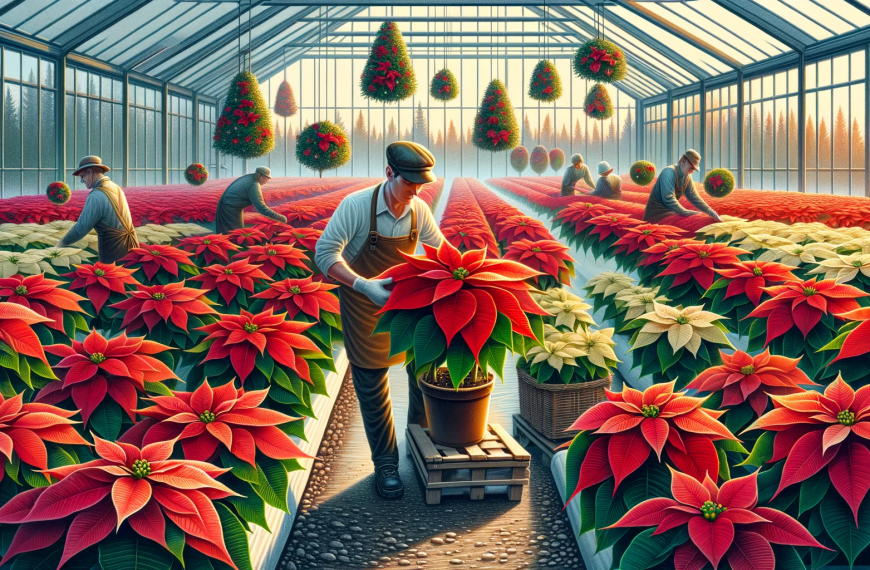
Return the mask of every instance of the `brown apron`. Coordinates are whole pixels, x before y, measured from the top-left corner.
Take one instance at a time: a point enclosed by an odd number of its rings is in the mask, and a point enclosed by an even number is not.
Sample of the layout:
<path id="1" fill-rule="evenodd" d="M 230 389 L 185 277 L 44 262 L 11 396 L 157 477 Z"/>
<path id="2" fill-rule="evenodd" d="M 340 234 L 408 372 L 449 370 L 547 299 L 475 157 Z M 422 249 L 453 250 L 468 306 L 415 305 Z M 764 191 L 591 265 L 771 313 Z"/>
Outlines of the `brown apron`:
<path id="1" fill-rule="evenodd" d="M 372 334 L 380 316 L 375 314 L 382 308 L 375 304 L 365 295 L 343 284 L 339 287 L 342 327 L 345 349 L 350 363 L 361 368 L 378 369 L 404 363 L 404 352 L 389 358 L 390 344 L 390 335 L 386 333 Z M 413 254 L 416 249 L 418 236 L 416 212 L 411 205 L 411 229 L 408 235 L 393 237 L 378 235 L 376 222 L 378 195 L 382 188 L 382 184 L 375 189 L 372 197 L 370 221 L 369 243 L 364 246 L 349 265 L 350 269 L 363 278 L 370 279 L 375 277 L 391 267 L 406 262 L 400 253 Z"/>
<path id="2" fill-rule="evenodd" d="M 645 209 L 643 220 L 650 223 L 658 223 L 666 217 L 676 213 L 656 198 L 657 191 L 660 187 L 661 176 L 659 178 L 650 193 L 650 197 Z M 674 190 L 676 199 L 680 200 L 684 193 L 692 182 L 691 176 L 686 178 L 681 188 L 679 185 L 680 173 L 678 165 L 673 165 L 668 168 L 673 168 L 676 176 Z"/>
<path id="3" fill-rule="evenodd" d="M 127 254 L 131 250 L 140 246 L 126 201 L 122 200 L 119 187 L 104 186 L 102 181 L 92 189 L 100 191 L 107 197 L 113 208 L 117 217 L 123 228 L 115 228 L 99 222 L 95 227 L 98 237 L 98 247 L 99 261 L 108 264 L 116 262 Z"/>

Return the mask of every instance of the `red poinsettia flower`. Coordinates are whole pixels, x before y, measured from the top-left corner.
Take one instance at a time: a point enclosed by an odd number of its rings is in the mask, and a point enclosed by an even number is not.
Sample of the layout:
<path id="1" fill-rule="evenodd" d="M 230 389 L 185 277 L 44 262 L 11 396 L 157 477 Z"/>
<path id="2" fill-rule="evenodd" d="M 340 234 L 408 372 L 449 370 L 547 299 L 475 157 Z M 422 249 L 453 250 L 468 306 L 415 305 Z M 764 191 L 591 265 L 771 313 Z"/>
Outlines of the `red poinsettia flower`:
<path id="1" fill-rule="evenodd" d="M 262 232 L 254 228 L 239 228 L 230 232 L 229 235 L 231 241 L 240 246 L 250 246 L 261 243 L 267 240 L 267 236 Z"/>
<path id="2" fill-rule="evenodd" d="M 38 392 L 34 400 L 53 405 L 71 396 L 76 406 L 80 409 L 83 420 L 87 424 L 91 414 L 107 395 L 117 402 L 134 422 L 137 403 L 137 392 L 145 392 L 145 382 L 159 382 L 177 377 L 167 365 L 152 355 L 167 351 L 170 347 L 139 337 L 127 337 L 126 333 L 108 340 L 94 330 L 83 342 L 73 341 L 72 346 L 57 344 L 45 347 L 46 351 L 63 359 L 53 367 L 62 382 L 52 382 Z"/>
<path id="3" fill-rule="evenodd" d="M 233 260 L 245 260 L 249 262 L 259 264 L 260 271 L 269 278 L 273 278 L 278 271 L 283 271 L 290 267 L 295 267 L 306 273 L 311 272 L 305 262 L 309 260 L 304 252 L 292 245 L 276 244 L 255 245 L 234 255 Z"/>
<path id="4" fill-rule="evenodd" d="M 150 286 L 140 284 L 136 291 L 130 293 L 128 299 L 110 306 L 124 312 L 121 327 L 132 333 L 146 325 L 149 331 L 160 322 L 168 323 L 170 319 L 174 325 L 187 332 L 188 314 L 198 315 L 217 314 L 210 305 L 215 304 L 205 297 L 207 291 L 185 287 L 185 281 L 176 283 Z"/>
<path id="5" fill-rule="evenodd" d="M 784 356 L 770 355 L 769 349 L 754 357 L 739 350 L 730 355 L 720 351 L 723 364 L 709 368 L 697 376 L 686 388 L 706 392 L 724 391 L 722 405 L 733 406 L 748 401 L 758 417 L 763 414 L 767 406 L 767 394 L 784 395 L 805 391 L 799 385 L 817 385 L 797 366 L 801 358 L 792 359 Z"/>
<path id="6" fill-rule="evenodd" d="M 0 481 L 5 475 L 5 460 L 13 461 L 13 451 L 24 462 L 39 469 L 47 469 L 47 452 L 44 442 L 80 445 L 91 445 L 71 427 L 78 422 L 67 419 L 76 414 L 77 410 L 69 411 L 40 403 L 23 403 L 23 394 L 19 394 L 7 400 L 0 393 L 0 459 Z"/>
<path id="7" fill-rule="evenodd" d="M 43 363 L 48 364 L 40 339 L 30 326 L 39 323 L 44 323 L 48 324 L 51 320 L 22 305 L 6 302 L 0 302 L 0 340 L 19 354 L 39 358 Z"/>
<path id="8" fill-rule="evenodd" d="M 748 254 L 749 252 L 720 243 L 705 243 L 697 242 L 683 245 L 678 249 L 672 251 L 664 257 L 663 262 L 667 267 L 658 276 L 674 275 L 673 286 L 678 286 L 693 279 L 706 290 L 710 288 L 715 278 L 715 269 L 729 266 L 739 261 L 738 255 Z"/>
<path id="9" fill-rule="evenodd" d="M 602 216 L 613 211 L 613 208 L 600 203 L 576 202 L 561 210 L 555 219 L 556 221 L 563 220 L 563 223 L 574 224 L 576 235 L 592 226 L 588 220 Z"/>
<path id="10" fill-rule="evenodd" d="M 178 277 L 178 264 L 194 266 L 190 259 L 191 254 L 169 245 L 152 244 L 133 249 L 119 261 L 128 266 L 140 263 L 148 281 L 152 280 L 159 270 L 163 269 L 173 276 Z"/>
<path id="11" fill-rule="evenodd" d="M 648 266 L 660 263 L 667 255 L 685 245 L 699 243 L 697 240 L 690 238 L 684 238 L 680 239 L 666 239 L 646 249 L 642 250 L 643 256 L 639 264 L 643 266 Z"/>
<path id="12" fill-rule="evenodd" d="M 725 268 L 714 268 L 713 270 L 724 278 L 730 281 L 726 293 L 725 298 L 743 294 L 755 305 L 759 304 L 764 288 L 776 283 L 780 283 L 788 281 L 799 281 L 790 271 L 797 268 L 778 263 L 777 262 L 751 261 L 738 261 Z"/>
<path id="13" fill-rule="evenodd" d="M 858 309 L 843 313 L 835 314 L 840 319 L 852 321 L 861 321 L 858 325 L 848 333 L 837 356 L 832 363 L 845 358 L 855 357 L 863 355 L 870 351 L 870 307 L 863 307 Z"/>
<path id="14" fill-rule="evenodd" d="M 630 214 L 614 213 L 608 213 L 589 220 L 589 225 L 594 227 L 589 234 L 599 236 L 599 241 L 602 241 L 612 235 L 614 235 L 618 238 L 622 237 L 628 228 L 637 226 L 643 222 L 633 218 Z"/>
<path id="15" fill-rule="evenodd" d="M 701 570 L 709 562 L 715 570 L 724 556 L 733 569 L 774 568 L 775 558 L 771 543 L 824 548 L 797 520 L 775 509 L 758 507 L 757 473 L 723 482 L 721 488 L 707 475 L 702 483 L 687 475 L 671 469 L 671 493 L 673 498 L 659 497 L 646 500 L 635 506 L 610 528 L 644 527 L 657 526 L 653 536 L 687 524 L 690 540 L 674 549 L 674 566 L 682 570 Z"/>
<path id="16" fill-rule="evenodd" d="M 266 350 L 275 361 L 291 369 L 304 380 L 311 383 L 308 362 L 297 352 L 304 351 L 320 352 L 310 339 L 301 334 L 314 324 L 285 320 L 285 315 L 275 315 L 270 309 L 255 315 L 243 309 L 240 315 L 221 315 L 221 321 L 196 329 L 210 334 L 203 342 L 210 342 L 209 351 L 204 361 L 215 360 L 229 357 L 233 367 L 242 382 L 249 376 L 254 367 L 257 354 L 264 355 Z"/>
<path id="17" fill-rule="evenodd" d="M 870 386 L 863 386 L 856 392 L 839 377 L 825 388 L 824 394 L 808 391 L 782 396 L 770 396 L 776 408 L 755 421 L 747 430 L 762 429 L 776 432 L 771 463 L 786 458 L 779 486 L 774 497 L 791 485 L 804 481 L 827 466 L 831 482 L 852 510 L 857 524 L 858 507 L 870 488 L 870 477 L 855 475 L 855 467 L 870 465 L 870 452 L 867 441 L 870 437 Z"/>
<path id="18" fill-rule="evenodd" d="M 458 248 L 462 247 L 466 251 L 476 249 L 487 249 L 487 257 L 499 258 L 498 247 L 489 229 L 479 226 L 472 226 L 465 222 L 457 222 L 446 227 L 442 222 L 442 234 L 454 247 Z"/>
<path id="19" fill-rule="evenodd" d="M 701 408 L 705 398 L 687 397 L 685 392 L 673 392 L 674 382 L 653 385 L 642 392 L 626 386 L 621 393 L 606 391 L 608 401 L 600 403 L 585 412 L 572 425 L 569 430 L 597 430 L 593 433 L 606 436 L 597 438 L 590 447 L 582 465 L 575 494 L 612 476 L 615 480 L 615 488 L 646 461 L 653 449 L 660 459 L 663 449 L 678 468 L 701 482 L 708 473 L 719 473 L 719 459 L 713 441 L 737 439 L 717 418 L 725 412 Z"/>
<path id="20" fill-rule="evenodd" d="M 112 292 L 126 294 L 126 285 L 139 285 L 138 281 L 132 276 L 135 270 L 111 264 L 97 262 L 92 265 L 77 265 L 75 271 L 62 276 L 73 279 L 69 286 L 70 290 L 85 289 L 84 294 L 93 305 L 98 314 L 110 296 Z"/>
<path id="21" fill-rule="evenodd" d="M 7 278 L 0 279 L 0 300 L 28 307 L 38 314 L 49 319 L 45 324 L 49 327 L 64 333 L 63 318 L 63 311 L 85 312 L 78 304 L 85 299 L 77 294 L 59 287 L 66 283 L 45 278 L 45 274 L 38 274 L 25 277 L 17 274 Z"/>
<path id="22" fill-rule="evenodd" d="M 206 264 L 210 264 L 216 260 L 221 261 L 225 263 L 229 261 L 229 252 L 234 251 L 238 251 L 239 247 L 230 241 L 230 237 L 226 235 L 216 234 L 201 236 L 193 236 L 184 238 L 179 241 L 179 246 L 184 250 L 193 253 L 197 258 L 201 256 Z"/>
<path id="23" fill-rule="evenodd" d="M 795 326 L 799 328 L 805 338 L 826 313 L 838 314 L 856 310 L 860 307 L 855 298 L 866 297 L 870 294 L 847 284 L 839 284 L 832 280 L 818 280 L 814 278 L 807 281 L 795 281 L 764 288 L 772 297 L 755 308 L 746 318 L 767 317 L 767 337 L 765 346 Z"/>
<path id="24" fill-rule="evenodd" d="M 257 224 L 252 228 L 265 234 L 267 240 L 271 240 L 281 233 L 293 229 L 287 224 L 266 218 L 266 220 Z"/>
<path id="25" fill-rule="evenodd" d="M 204 268 L 204 272 L 190 279 L 190 281 L 198 281 L 202 283 L 203 290 L 210 291 L 217 289 L 228 306 L 241 288 L 250 292 L 254 292 L 255 279 L 272 280 L 269 276 L 260 270 L 260 266 L 249 263 L 247 257 L 226 265 L 216 264 Z"/>
<path id="26" fill-rule="evenodd" d="M 234 387 L 233 382 L 212 388 L 206 379 L 195 392 L 173 392 L 174 396 L 158 396 L 150 398 L 154 405 L 137 412 L 150 419 L 145 421 L 149 427 L 142 441 L 146 445 L 160 441 L 180 439 L 186 459 L 208 461 L 217 451 L 221 443 L 233 454 L 256 468 L 257 449 L 275 460 L 312 458 L 299 449 L 289 436 L 275 426 L 304 419 L 300 417 L 291 417 L 279 412 L 259 407 L 268 395 L 268 389 L 248 392 Z"/>
<path id="27" fill-rule="evenodd" d="M 310 227 L 305 227 L 301 228 L 293 228 L 283 232 L 276 236 L 275 243 L 291 245 L 297 244 L 302 247 L 311 252 L 316 251 L 316 243 L 322 234 L 323 230 Z"/>
<path id="28" fill-rule="evenodd" d="M 69 527 L 60 566 L 80 551 L 103 540 L 126 520 L 136 533 L 169 549 L 165 539 L 166 524 L 164 516 L 168 518 L 184 532 L 185 544 L 236 569 L 225 545 L 220 519 L 212 501 L 238 495 L 214 478 L 227 471 L 203 462 L 170 459 L 175 441 L 160 442 L 141 448 L 125 443 L 115 443 L 95 437 L 95 451 L 100 458 L 89 462 L 44 470 L 45 474 L 61 480 L 51 486 L 33 489 L 19 494 L 0 508 L 0 524 L 20 524 L 2 563 L 34 547 L 45 548 L 57 542 Z M 73 522 L 62 520 L 75 514 Z"/>
<path id="29" fill-rule="evenodd" d="M 635 227 L 629 227 L 622 231 L 622 235 L 614 245 L 616 253 L 631 253 L 649 248 L 665 240 L 677 238 L 685 233 L 682 229 L 671 226 L 645 223 L 642 223 Z"/>
<path id="30" fill-rule="evenodd" d="M 252 297 L 266 299 L 264 310 L 286 310 L 289 319 L 293 319 L 300 311 L 319 321 L 321 311 L 336 313 L 340 310 L 338 297 L 329 292 L 339 287 L 326 283 L 313 281 L 312 276 L 304 279 L 287 279 L 271 284 L 269 288 Z"/>
<path id="31" fill-rule="evenodd" d="M 526 238 L 533 240 L 554 239 L 552 235 L 540 221 L 530 217 L 522 215 L 517 215 L 507 218 L 499 230 L 497 238 L 499 242 L 504 241 L 511 243 L 518 239 Z"/>
<path id="32" fill-rule="evenodd" d="M 566 263 L 573 264 L 574 259 L 567 253 L 568 247 L 555 240 L 545 240 L 531 241 L 524 238 L 513 242 L 506 250 L 503 259 L 516 261 L 536 271 L 552 276 L 564 284 L 570 284 L 570 277 L 573 273 L 573 265 L 570 269 Z"/>

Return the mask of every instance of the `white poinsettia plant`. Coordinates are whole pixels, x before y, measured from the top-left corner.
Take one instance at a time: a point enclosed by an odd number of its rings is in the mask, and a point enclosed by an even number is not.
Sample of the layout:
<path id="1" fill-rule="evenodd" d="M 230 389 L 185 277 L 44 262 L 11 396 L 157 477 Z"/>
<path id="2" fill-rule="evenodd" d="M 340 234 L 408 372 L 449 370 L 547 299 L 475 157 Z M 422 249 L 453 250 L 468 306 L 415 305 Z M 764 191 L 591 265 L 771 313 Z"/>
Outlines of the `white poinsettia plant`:
<path id="1" fill-rule="evenodd" d="M 636 280 L 625 274 L 616 272 L 604 272 L 589 279 L 583 288 L 587 293 L 588 297 L 593 303 L 593 310 L 597 311 L 601 308 L 612 304 L 616 294 L 624 290 L 635 286 Z M 607 315 L 606 318 L 612 318 L 613 315 Z"/>
<path id="2" fill-rule="evenodd" d="M 609 328 L 597 330 L 578 325 L 574 332 L 566 332 L 550 325 L 545 325 L 545 339 L 541 345 L 532 346 L 520 361 L 519 366 L 536 379 L 537 383 L 561 383 L 568 384 L 585 382 L 610 377 L 612 368 L 619 362 L 613 350 L 615 343 L 612 339 L 613 329 Z"/>
<path id="3" fill-rule="evenodd" d="M 572 333 L 578 326 L 585 328 L 596 324 L 588 310 L 592 307 L 580 297 L 561 287 L 552 287 L 544 292 L 532 294 L 534 300 L 551 316 L 544 318 L 544 322 Z"/>

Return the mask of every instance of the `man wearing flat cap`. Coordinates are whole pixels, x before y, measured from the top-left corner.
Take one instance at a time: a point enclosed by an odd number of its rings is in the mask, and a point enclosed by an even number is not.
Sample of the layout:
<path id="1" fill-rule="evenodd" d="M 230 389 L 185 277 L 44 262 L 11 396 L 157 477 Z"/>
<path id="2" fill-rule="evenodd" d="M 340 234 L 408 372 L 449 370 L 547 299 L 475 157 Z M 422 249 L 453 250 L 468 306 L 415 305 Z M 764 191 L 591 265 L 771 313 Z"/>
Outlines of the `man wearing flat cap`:
<path id="1" fill-rule="evenodd" d="M 582 155 L 578 154 L 574 154 L 571 158 L 572 166 L 567 168 L 562 180 L 561 191 L 561 196 L 573 196 L 575 193 L 575 184 L 581 180 L 584 180 L 590 189 L 594 189 L 596 185 L 592 178 L 588 167 L 584 163 Z"/>
<path id="2" fill-rule="evenodd" d="M 720 217 L 704 200 L 698 193 L 692 179 L 692 174 L 699 169 L 701 157 L 697 151 L 690 149 L 684 153 L 678 164 L 669 166 L 662 170 L 656 182 L 651 191 L 643 217 L 644 221 L 652 223 L 658 223 L 668 216 L 674 214 L 682 216 L 692 216 L 703 212 L 717 221 L 721 221 Z M 683 195 L 700 211 L 688 210 L 681 205 L 679 201 Z"/>
<path id="3" fill-rule="evenodd" d="M 65 247 L 83 239 L 91 230 L 95 229 L 98 237 L 98 258 L 100 262 L 109 264 L 115 262 L 125 256 L 127 252 L 139 246 L 137 235 L 134 228 L 130 212 L 123 189 L 112 181 L 104 174 L 111 169 L 102 163 L 99 156 L 85 156 L 72 175 L 80 177 L 81 181 L 90 191 L 77 222 L 57 244 L 57 247 Z"/>
<path id="4" fill-rule="evenodd" d="M 423 185 L 437 180 L 432 171 L 436 160 L 424 146 L 402 140 L 391 144 L 386 149 L 386 181 L 373 187 L 350 194 L 341 201 L 316 244 L 315 262 L 322 272 L 340 283 L 341 316 L 345 349 L 351 366 L 351 372 L 375 469 L 376 490 L 384 498 L 397 498 L 403 494 L 403 484 L 398 472 L 398 453 L 389 392 L 388 367 L 404 362 L 404 353 L 390 357 L 390 334 L 371 335 L 380 317 L 376 314 L 387 301 L 390 293 L 386 288 L 392 279 L 373 279 L 389 268 L 406 261 L 401 254 L 414 254 L 419 242 L 438 248 L 444 239 L 429 208 L 417 195 Z M 409 397 L 408 423 L 427 425 L 421 394 L 413 370 L 408 369 Z"/>
<path id="5" fill-rule="evenodd" d="M 264 201 L 261 187 L 271 180 L 271 170 L 264 166 L 259 166 L 254 173 L 243 175 L 229 185 L 219 200 L 215 216 L 216 233 L 225 234 L 244 227 L 243 210 L 252 205 L 259 214 L 286 224 L 287 218 L 269 208 Z"/>

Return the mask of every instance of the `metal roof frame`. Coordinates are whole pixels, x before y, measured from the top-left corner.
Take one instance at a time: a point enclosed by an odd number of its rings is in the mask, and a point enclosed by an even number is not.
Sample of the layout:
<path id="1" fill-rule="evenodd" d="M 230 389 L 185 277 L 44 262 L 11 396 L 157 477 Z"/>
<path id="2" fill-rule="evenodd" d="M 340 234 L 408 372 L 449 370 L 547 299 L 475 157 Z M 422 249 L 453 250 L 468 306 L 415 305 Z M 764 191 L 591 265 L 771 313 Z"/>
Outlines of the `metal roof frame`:
<path id="1" fill-rule="evenodd" d="M 92 26 L 85 31 L 78 28 L 71 28 L 54 38 L 53 43 L 59 44 L 63 53 L 68 53 L 104 31 L 151 2 L 153 0 L 127 0 L 123 2 L 113 2 L 100 10 L 92 16 L 93 20 L 101 25 L 97 26 Z"/>

